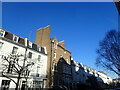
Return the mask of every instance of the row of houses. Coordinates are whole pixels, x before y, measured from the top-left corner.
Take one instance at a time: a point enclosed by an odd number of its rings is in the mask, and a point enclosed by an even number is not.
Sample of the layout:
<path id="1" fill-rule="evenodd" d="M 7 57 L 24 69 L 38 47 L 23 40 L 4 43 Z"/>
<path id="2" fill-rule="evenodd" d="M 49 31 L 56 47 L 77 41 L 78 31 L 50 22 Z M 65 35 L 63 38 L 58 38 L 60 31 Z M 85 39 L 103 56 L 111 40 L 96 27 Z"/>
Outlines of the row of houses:
<path id="1" fill-rule="evenodd" d="M 72 68 L 72 72 L 73 80 L 74 86 L 73 84 L 74 88 L 78 88 L 76 87 L 78 83 L 79 85 L 80 83 L 85 84 L 90 84 L 86 81 L 88 80 L 90 76 L 92 76 L 96 77 L 97 81 L 101 84 L 104 84 L 102 83 L 109 85 L 113 82 L 113 79 L 106 74 L 102 71 L 96 71 L 96 70 L 89 67 L 81 63 L 77 62 L 74 60 L 73 59 L 71 64 Z"/>
<path id="2" fill-rule="evenodd" d="M 76 84 L 81 83 L 85 83 L 89 76 L 93 75 L 93 76 L 97 77 L 97 78 L 99 82 L 103 82 L 109 84 L 112 82 L 112 79 L 103 72 L 99 71 L 97 71 L 81 63 L 76 62 L 76 61 L 71 58 L 71 52 L 65 48 L 64 41 L 58 42 L 56 38 L 57 37 L 51 38 L 50 37 L 50 26 L 46 26 L 46 27 L 38 29 L 36 32 L 36 38 L 35 42 L 32 42 L 27 39 L 28 38 L 23 38 L 7 31 L 1 28 L 0 31 L 0 77 L 0 87 L 4 90 L 9 90 L 9 88 L 14 88 L 16 87 L 14 82 L 13 81 L 17 82 L 17 78 L 16 73 L 12 72 L 13 71 L 14 71 L 11 65 L 13 65 L 10 61 L 8 69 L 6 73 L 4 73 L 7 76 L 9 76 L 9 78 L 4 76 L 3 75 L 3 65 L 5 65 L 5 62 L 2 61 L 4 60 L 3 56 L 10 55 L 23 55 L 23 61 L 26 60 L 24 63 L 27 65 L 28 64 L 31 62 L 35 64 L 27 68 L 30 70 L 29 74 L 26 74 L 19 76 L 22 77 L 19 82 L 19 88 L 23 89 L 22 90 L 26 88 L 51 88 L 56 87 L 70 89 L 75 88 Z M 20 65 L 22 65 L 23 64 L 21 60 Z"/>

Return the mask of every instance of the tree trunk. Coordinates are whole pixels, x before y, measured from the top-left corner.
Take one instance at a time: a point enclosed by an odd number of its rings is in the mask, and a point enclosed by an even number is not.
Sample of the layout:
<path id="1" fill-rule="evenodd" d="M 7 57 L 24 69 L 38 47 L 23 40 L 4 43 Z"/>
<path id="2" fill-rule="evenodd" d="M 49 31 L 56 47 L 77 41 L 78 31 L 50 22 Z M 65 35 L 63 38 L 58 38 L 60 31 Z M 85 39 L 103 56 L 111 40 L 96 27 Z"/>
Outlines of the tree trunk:
<path id="1" fill-rule="evenodd" d="M 18 90 L 19 89 L 18 85 L 19 87 L 20 75 L 19 73 L 17 80 L 17 82 L 15 90 Z"/>

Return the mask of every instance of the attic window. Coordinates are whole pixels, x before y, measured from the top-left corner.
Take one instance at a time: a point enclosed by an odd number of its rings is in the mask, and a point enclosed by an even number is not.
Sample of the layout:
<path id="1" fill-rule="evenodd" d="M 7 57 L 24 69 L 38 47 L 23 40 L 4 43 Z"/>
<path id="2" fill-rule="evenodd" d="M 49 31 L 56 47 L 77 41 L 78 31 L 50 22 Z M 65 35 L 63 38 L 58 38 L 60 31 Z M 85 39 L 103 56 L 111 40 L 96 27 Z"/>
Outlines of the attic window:
<path id="1" fill-rule="evenodd" d="M 5 33 L 5 31 L 1 29 L 0 30 L 0 36 L 4 37 Z"/>
<path id="2" fill-rule="evenodd" d="M 32 42 L 29 41 L 28 46 L 30 48 L 32 48 Z"/>
<path id="3" fill-rule="evenodd" d="M 40 53 L 41 49 L 41 48 L 38 44 L 37 49 Z"/>
<path id="4" fill-rule="evenodd" d="M 15 35 L 13 35 L 13 41 L 18 42 L 19 37 Z"/>

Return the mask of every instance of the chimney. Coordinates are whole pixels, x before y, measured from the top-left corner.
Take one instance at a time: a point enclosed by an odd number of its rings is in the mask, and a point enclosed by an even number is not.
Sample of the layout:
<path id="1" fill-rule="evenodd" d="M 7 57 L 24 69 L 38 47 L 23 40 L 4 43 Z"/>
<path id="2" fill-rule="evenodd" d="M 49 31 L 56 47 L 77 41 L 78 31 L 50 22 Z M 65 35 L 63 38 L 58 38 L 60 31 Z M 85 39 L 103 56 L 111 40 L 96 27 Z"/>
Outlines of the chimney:
<path id="1" fill-rule="evenodd" d="M 50 26 L 46 26 L 46 27 L 38 29 L 36 32 L 36 37 L 35 44 L 39 45 L 43 47 L 45 47 L 47 44 L 48 46 L 48 44 L 50 41 Z"/>

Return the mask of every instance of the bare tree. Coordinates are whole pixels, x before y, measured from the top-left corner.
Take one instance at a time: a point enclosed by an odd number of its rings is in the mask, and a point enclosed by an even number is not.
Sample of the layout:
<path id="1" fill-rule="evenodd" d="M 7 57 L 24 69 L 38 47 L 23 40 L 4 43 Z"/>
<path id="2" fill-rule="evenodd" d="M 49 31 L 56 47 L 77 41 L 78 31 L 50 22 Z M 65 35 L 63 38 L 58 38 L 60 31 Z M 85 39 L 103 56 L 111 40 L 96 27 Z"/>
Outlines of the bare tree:
<path id="1" fill-rule="evenodd" d="M 105 37 L 102 41 L 100 41 L 99 45 L 99 49 L 97 49 L 98 58 L 96 59 L 96 63 L 98 66 L 102 66 L 109 70 L 114 72 L 115 73 L 119 76 L 120 76 L 120 32 L 114 31 L 116 30 L 112 30 L 108 32 Z"/>
<path id="2" fill-rule="evenodd" d="M 29 67 L 30 67 L 35 64 L 32 62 L 28 62 L 28 60 L 24 57 L 26 56 L 20 55 L 16 54 L 18 55 L 9 54 L 11 55 L 3 56 L 2 57 L 3 65 L 2 63 L 3 67 L 2 76 L 3 76 L 9 79 L 15 83 L 16 85 L 16 86 L 15 90 L 18 90 L 19 86 L 20 79 L 28 77 L 30 71 Z M 14 80 L 13 77 L 18 79 L 17 80 L 17 81 Z"/>

